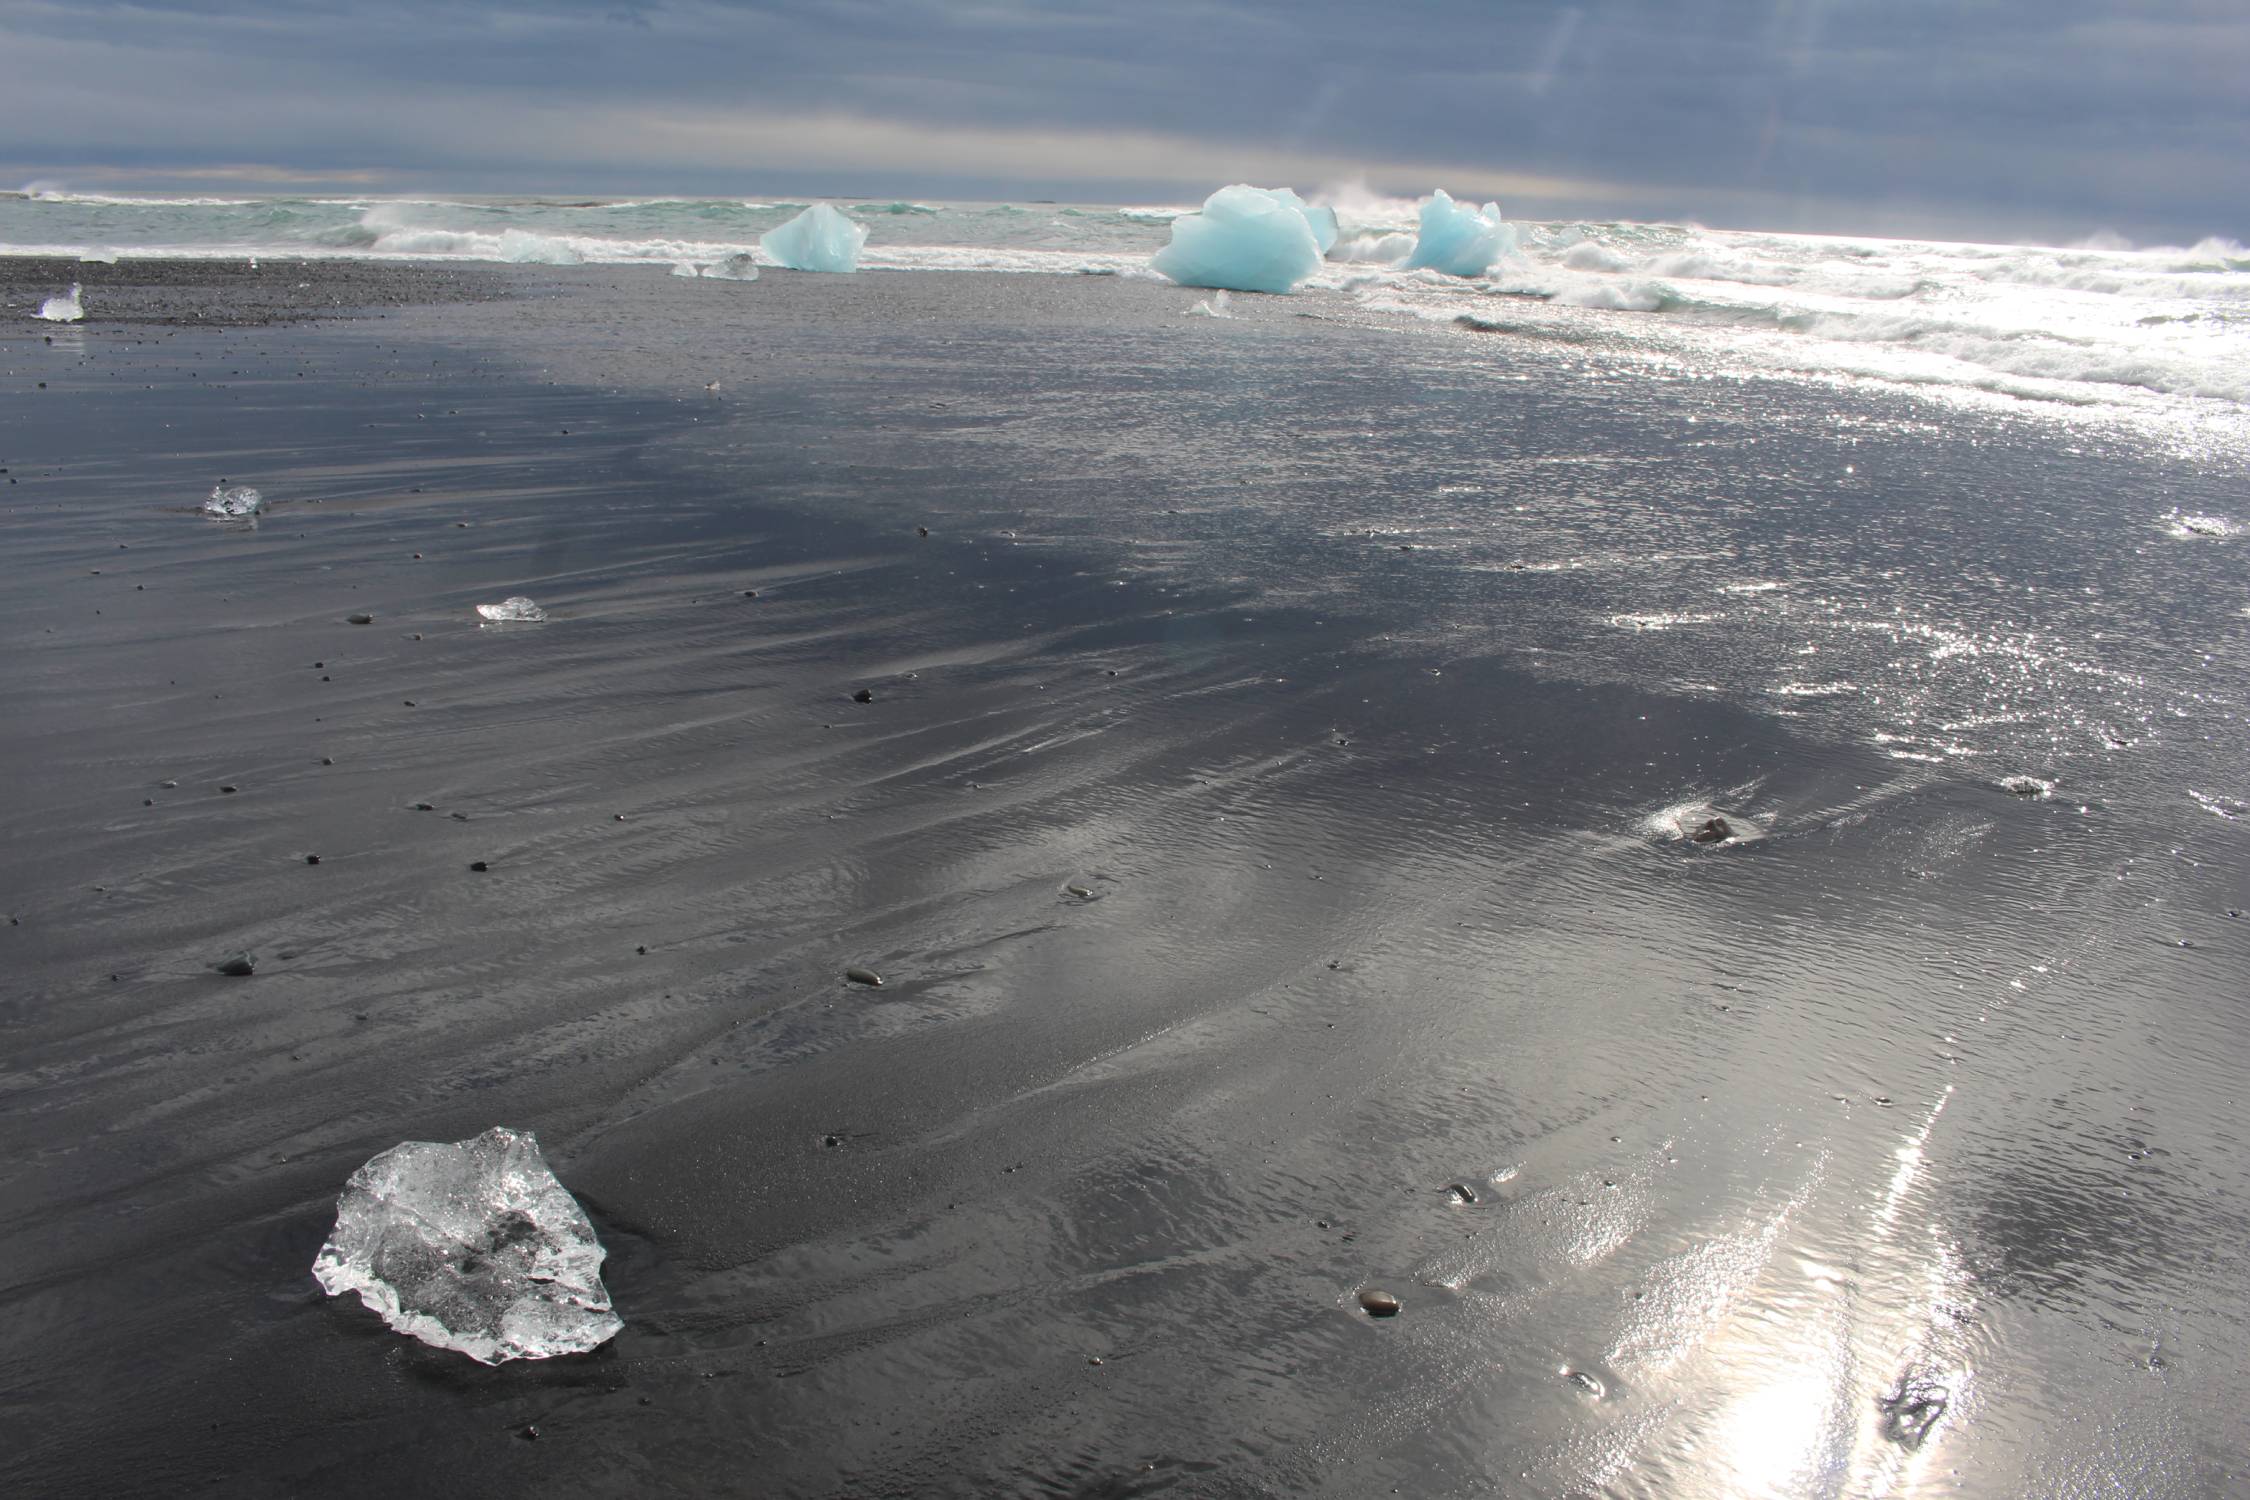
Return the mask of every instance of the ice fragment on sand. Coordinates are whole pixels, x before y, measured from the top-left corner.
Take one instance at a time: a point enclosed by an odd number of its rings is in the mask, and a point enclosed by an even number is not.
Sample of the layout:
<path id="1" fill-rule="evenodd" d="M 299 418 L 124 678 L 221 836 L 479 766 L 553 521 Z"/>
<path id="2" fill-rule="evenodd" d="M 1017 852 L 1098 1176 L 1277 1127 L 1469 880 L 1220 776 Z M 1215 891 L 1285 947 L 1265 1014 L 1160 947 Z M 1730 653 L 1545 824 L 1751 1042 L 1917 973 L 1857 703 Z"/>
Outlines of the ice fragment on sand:
<path id="1" fill-rule="evenodd" d="M 229 518 L 237 518 L 256 515 L 263 506 L 262 494 L 256 489 L 246 486 L 221 486 L 214 488 L 202 507 L 205 514 Z"/>
<path id="2" fill-rule="evenodd" d="M 853 272 L 869 231 L 824 202 L 810 206 L 787 223 L 761 237 L 760 247 L 784 267 L 804 271 Z"/>
<path id="3" fill-rule="evenodd" d="M 1496 260 L 1517 249 L 1516 228 L 1503 222 L 1498 205 L 1489 202 L 1481 209 L 1456 203 L 1440 189 L 1421 205 L 1419 233 L 1413 253 L 1406 262 L 1406 269 L 1432 268 L 1454 276 L 1482 276 Z"/>
<path id="4" fill-rule="evenodd" d="M 671 276 L 692 279 L 700 277 L 701 273 L 696 265 L 691 262 L 685 260 L 674 262 L 671 268 Z"/>
<path id="5" fill-rule="evenodd" d="M 523 596 L 512 596 L 497 604 L 480 604 L 474 607 L 483 620 L 499 622 L 528 621 L 533 622 L 546 620 L 546 612 L 530 598 Z"/>
<path id="6" fill-rule="evenodd" d="M 758 268 L 751 254 L 745 251 L 729 254 L 703 268 L 702 275 L 707 278 L 727 280 L 750 281 L 758 279 Z"/>
<path id="7" fill-rule="evenodd" d="M 394 1330 L 491 1365 L 514 1358 L 544 1358 L 592 1350 L 622 1329 L 599 1275 L 605 1253 L 581 1207 L 551 1173 L 531 1133 L 495 1127 L 472 1139 L 450 1143 L 408 1141 L 379 1154 L 352 1174 L 338 1202 L 336 1224 L 313 1265 L 313 1275 L 331 1297 L 352 1290 Z"/>
<path id="8" fill-rule="evenodd" d="M 1212 297 L 1199 301 L 1188 310 L 1188 315 L 1201 316 L 1219 319 L 1232 319 L 1235 315 L 1229 308 L 1227 292 L 1223 289 L 1214 291 Z"/>
<path id="9" fill-rule="evenodd" d="M 72 322 L 81 320 L 83 316 L 80 284 L 73 283 L 67 296 L 47 297 L 35 317 L 43 320 L 59 322 Z"/>
<path id="10" fill-rule="evenodd" d="M 1199 212 L 1174 219 L 1171 242 L 1152 259 L 1153 268 L 1175 282 L 1189 286 L 1278 293 L 1290 291 L 1320 269 L 1323 247 L 1302 203 L 1293 192 L 1235 184 L 1212 193 Z"/>

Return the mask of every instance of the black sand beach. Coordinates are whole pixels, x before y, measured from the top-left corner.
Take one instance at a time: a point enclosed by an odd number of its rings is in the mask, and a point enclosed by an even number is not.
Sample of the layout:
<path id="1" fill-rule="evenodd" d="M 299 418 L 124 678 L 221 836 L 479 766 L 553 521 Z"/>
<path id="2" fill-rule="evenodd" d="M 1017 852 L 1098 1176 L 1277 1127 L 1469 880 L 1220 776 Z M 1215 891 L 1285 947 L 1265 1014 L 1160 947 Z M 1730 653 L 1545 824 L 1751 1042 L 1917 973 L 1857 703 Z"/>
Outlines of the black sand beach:
<path id="1" fill-rule="evenodd" d="M 5 810 L 0 1038 L 0 1487 L 17 1494 L 1506 1495 L 2224 1494 L 2243 1486 L 2245 940 L 2245 596 L 2239 545 L 2167 537 L 2153 517 L 2243 503 L 2241 462 L 2165 453 L 2043 412 L 1936 411 L 1894 391 L 1671 371 L 1622 351 L 1377 321 L 1315 298 L 1236 298 L 1236 320 L 1182 317 L 1196 294 L 1131 278 L 784 274 L 718 285 L 642 269 L 0 262 L 0 689 Z M 396 1335 L 308 1275 L 350 1171 L 396 1141 L 462 1139 L 496 1123 L 533 1130 L 598 1227 L 624 1332 L 594 1355 L 487 1369 Z M 220 481 L 265 492 L 255 524 L 196 513 Z M 86 283 L 83 325 L 20 316 L 70 279 Z M 545 623 L 483 626 L 473 607 L 523 593 Z"/>

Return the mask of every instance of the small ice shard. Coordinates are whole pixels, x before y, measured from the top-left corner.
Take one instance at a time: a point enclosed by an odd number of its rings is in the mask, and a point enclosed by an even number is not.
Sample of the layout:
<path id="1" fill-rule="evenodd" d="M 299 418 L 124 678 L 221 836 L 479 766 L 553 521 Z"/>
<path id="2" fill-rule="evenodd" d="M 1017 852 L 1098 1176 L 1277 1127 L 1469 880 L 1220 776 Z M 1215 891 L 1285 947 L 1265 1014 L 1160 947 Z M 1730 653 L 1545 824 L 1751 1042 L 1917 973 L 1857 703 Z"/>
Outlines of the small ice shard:
<path id="1" fill-rule="evenodd" d="M 694 263 L 683 260 L 673 263 L 670 274 L 675 277 L 691 279 L 697 278 L 702 274 Z"/>
<path id="2" fill-rule="evenodd" d="M 1494 262 L 1517 248 L 1516 228 L 1503 222 L 1498 205 L 1489 202 L 1481 209 L 1456 203 L 1441 189 L 1421 204 L 1419 234 L 1413 252 L 1406 262 L 1405 269 L 1430 268 L 1458 277 L 1483 276 Z"/>
<path id="3" fill-rule="evenodd" d="M 76 322 L 84 317 L 80 284 L 73 283 L 67 296 L 48 297 L 34 316 L 42 320 L 58 322 Z"/>
<path id="4" fill-rule="evenodd" d="M 869 231 L 826 203 L 816 203 L 785 224 L 761 236 L 760 247 L 784 267 L 801 271 L 853 272 Z"/>
<path id="5" fill-rule="evenodd" d="M 1316 273 L 1322 264 L 1323 247 L 1301 201 L 1292 192 L 1235 184 L 1214 192 L 1199 211 L 1173 220 L 1171 241 L 1152 259 L 1152 268 L 1180 285 L 1285 294 Z"/>
<path id="6" fill-rule="evenodd" d="M 753 256 L 748 251 L 737 251 L 729 254 L 703 268 L 702 273 L 705 278 L 741 281 L 752 281 L 758 279 L 759 272 Z"/>
<path id="7" fill-rule="evenodd" d="M 622 1329 L 599 1275 L 606 1254 L 582 1208 L 550 1171 L 532 1134 L 497 1126 L 470 1140 L 448 1143 L 408 1141 L 379 1154 L 351 1175 L 339 1200 L 336 1224 L 313 1264 L 313 1275 L 331 1297 L 353 1291 L 394 1330 L 490 1365 L 517 1358 L 544 1358 L 592 1350 Z"/>
<path id="8" fill-rule="evenodd" d="M 1188 311 L 1188 315 L 1201 316 L 1219 319 L 1231 319 L 1236 316 L 1229 308 L 1227 291 L 1221 289 L 1214 291 L 1211 297 L 1197 302 Z"/>
<path id="9" fill-rule="evenodd" d="M 263 506 L 262 494 L 257 489 L 247 486 L 220 486 L 215 487 L 203 504 L 204 514 L 225 518 L 242 518 L 256 515 Z"/>
<path id="10" fill-rule="evenodd" d="M 478 614 L 486 621 L 499 622 L 531 622 L 544 621 L 547 617 L 546 612 L 530 598 L 518 595 L 510 597 L 497 604 L 480 604 L 475 607 Z"/>

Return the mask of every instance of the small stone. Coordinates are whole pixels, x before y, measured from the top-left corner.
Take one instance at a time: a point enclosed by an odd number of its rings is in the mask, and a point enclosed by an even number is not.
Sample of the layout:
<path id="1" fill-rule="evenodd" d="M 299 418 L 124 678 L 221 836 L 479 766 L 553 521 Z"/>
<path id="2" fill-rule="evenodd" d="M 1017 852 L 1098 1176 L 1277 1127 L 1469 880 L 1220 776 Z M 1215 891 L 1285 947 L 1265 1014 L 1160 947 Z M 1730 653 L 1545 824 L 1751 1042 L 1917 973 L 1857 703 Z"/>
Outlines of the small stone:
<path id="1" fill-rule="evenodd" d="M 1729 823 L 1723 817 L 1715 816 L 1708 820 L 1691 835 L 1693 841 L 1699 843 L 1714 843 L 1724 841 L 1732 837 L 1734 832 Z"/>
<path id="2" fill-rule="evenodd" d="M 925 526 L 917 526 L 917 532 L 919 537 L 926 538 L 930 535 L 929 529 Z"/>
<path id="3" fill-rule="evenodd" d="M 1479 1201 L 1477 1193 L 1467 1184 L 1456 1182 L 1448 1186 L 1445 1191 L 1451 1201 L 1460 1205 L 1473 1205 Z"/>
<path id="4" fill-rule="evenodd" d="M 165 780 L 160 783 L 160 787 L 164 789 L 176 789 L 178 785 L 177 780 Z"/>
<path id="5" fill-rule="evenodd" d="M 1066 884 L 1065 891 L 1070 895 L 1082 900 L 1093 900 L 1095 894 L 1092 889 L 1085 885 L 1075 882 Z"/>
<path id="6" fill-rule="evenodd" d="M 649 949 L 644 945 L 637 945 L 635 950 L 637 955 L 645 956 Z"/>
<path id="7" fill-rule="evenodd" d="M 755 599 L 759 597 L 757 590 L 753 589 L 743 590 L 742 597 L 749 599 Z"/>
<path id="8" fill-rule="evenodd" d="M 232 977 L 247 977 L 254 973 L 254 956 L 245 952 L 233 955 L 220 961 L 212 966 L 220 974 Z"/>
<path id="9" fill-rule="evenodd" d="M 223 784 L 219 789 L 222 794 L 234 794 L 238 792 L 238 786 L 230 784 Z"/>
<path id="10" fill-rule="evenodd" d="M 518 1430 L 517 1435 L 520 1439 L 528 1441 L 537 1441 L 541 1436 L 541 1431 L 536 1424 L 527 1424 Z"/>
<path id="11" fill-rule="evenodd" d="M 880 975 L 869 969 L 861 967 L 852 967 L 845 970 L 843 978 L 852 983 L 872 987 L 883 987 L 884 981 Z"/>
<path id="12" fill-rule="evenodd" d="M 321 761 L 322 766 L 332 766 L 334 763 L 333 758 L 324 756 Z"/>
<path id="13" fill-rule="evenodd" d="M 490 868 L 488 862 L 483 860 L 472 861 L 468 868 L 474 872 L 487 872 Z"/>
<path id="14" fill-rule="evenodd" d="M 310 866 L 318 866 L 321 862 L 321 856 L 315 853 L 305 855 L 305 863 Z"/>
<path id="15" fill-rule="evenodd" d="M 414 810 L 427 812 L 434 810 L 434 805 L 426 802 L 418 802 L 413 804 Z"/>
<path id="16" fill-rule="evenodd" d="M 872 702 L 874 696 L 871 690 L 866 688 L 861 688 L 852 694 L 852 701 L 863 704 Z"/>
<path id="17" fill-rule="evenodd" d="M 1387 1318 L 1399 1314 L 1402 1305 L 1398 1298 L 1386 1291 L 1369 1287 L 1359 1293 L 1358 1303 L 1370 1317 Z"/>
<path id="18" fill-rule="evenodd" d="M 1561 1372 L 1569 1382 L 1581 1391 L 1596 1399 L 1602 1398 L 1606 1393 L 1606 1387 L 1599 1378 L 1586 1371 L 1567 1369 Z"/>
<path id="19" fill-rule="evenodd" d="M 367 625 L 373 623 L 373 615 L 361 612 L 363 613 L 353 613 L 347 616 L 347 622 L 356 625 Z"/>

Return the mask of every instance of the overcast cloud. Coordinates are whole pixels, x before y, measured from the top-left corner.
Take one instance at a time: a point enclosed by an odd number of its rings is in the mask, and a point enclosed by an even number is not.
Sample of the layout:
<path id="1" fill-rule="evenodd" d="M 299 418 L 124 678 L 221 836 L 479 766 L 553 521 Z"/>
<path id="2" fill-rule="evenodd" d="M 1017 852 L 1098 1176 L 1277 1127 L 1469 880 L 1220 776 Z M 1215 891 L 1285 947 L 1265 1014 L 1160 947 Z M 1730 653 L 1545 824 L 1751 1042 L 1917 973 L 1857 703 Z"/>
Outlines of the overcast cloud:
<path id="1" fill-rule="evenodd" d="M 330 184 L 389 190 L 839 194 L 1179 201 L 1239 178 L 1309 187 L 1355 179 L 1404 195 L 1439 186 L 1499 199 L 1511 215 L 1694 218 L 1717 225 L 2058 238 L 2110 229 L 2139 240 L 2250 235 L 2250 7 L 2237 0 L 1544 0 L 1114 4 L 912 0 L 559 0 L 498 6 L 415 0 L 0 0 L 0 171 L 91 185 Z"/>

